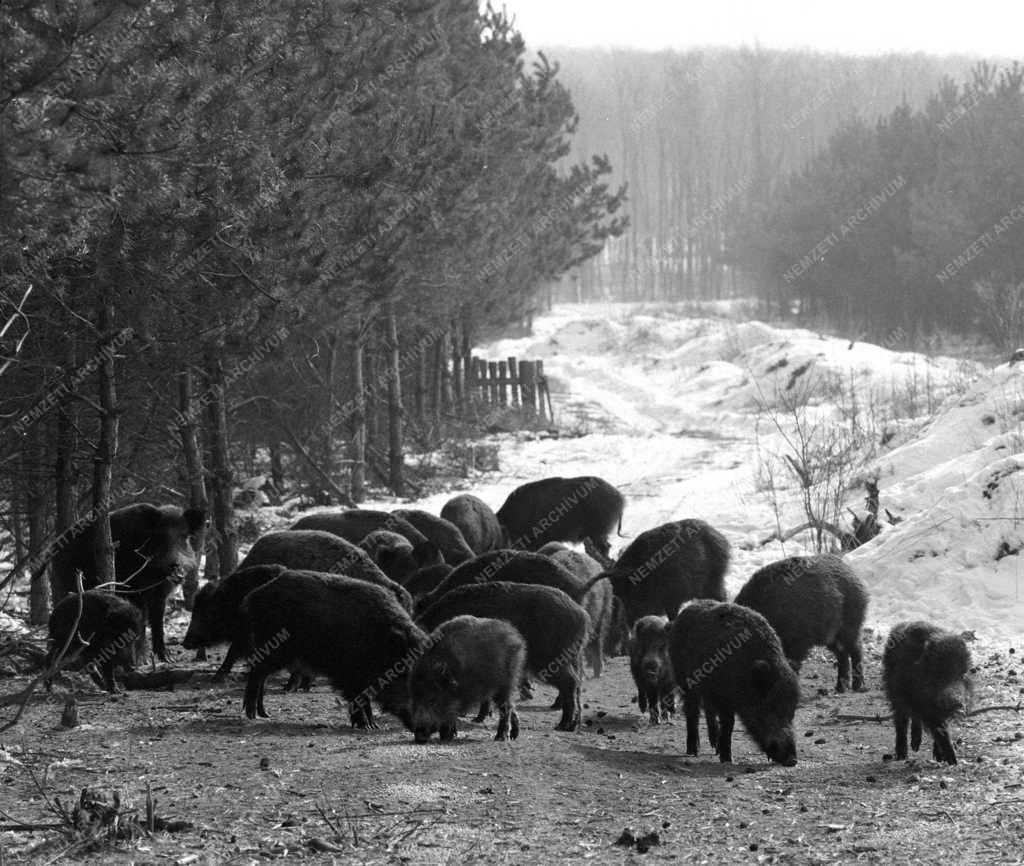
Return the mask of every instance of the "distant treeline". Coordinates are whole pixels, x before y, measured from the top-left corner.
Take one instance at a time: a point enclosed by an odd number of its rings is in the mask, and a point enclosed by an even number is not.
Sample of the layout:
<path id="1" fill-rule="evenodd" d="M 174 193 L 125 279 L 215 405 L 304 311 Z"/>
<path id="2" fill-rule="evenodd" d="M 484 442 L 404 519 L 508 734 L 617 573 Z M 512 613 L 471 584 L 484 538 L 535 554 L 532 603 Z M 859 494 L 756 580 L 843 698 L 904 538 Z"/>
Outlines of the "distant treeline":
<path id="1" fill-rule="evenodd" d="M 582 117 L 573 147 L 608 152 L 617 178 L 629 183 L 629 229 L 563 280 L 556 291 L 562 298 L 710 299 L 736 293 L 758 296 L 775 314 L 828 318 L 840 327 L 881 337 L 901 327 L 911 339 L 937 329 L 984 334 L 1005 343 L 1019 342 L 1024 306 L 1015 287 L 1024 276 L 1014 263 L 1019 250 L 1024 145 L 1019 73 L 961 57 L 936 58 L 918 54 L 864 58 L 748 49 L 650 53 L 619 50 L 552 49 Z"/>
<path id="2" fill-rule="evenodd" d="M 880 337 L 902 327 L 911 338 L 940 331 L 979 335 L 1007 349 L 1020 345 L 1024 332 L 1024 69 L 1016 64 L 1001 70 L 981 63 L 966 84 L 946 81 L 920 110 L 902 104 L 875 124 L 854 119 L 834 134 L 825 149 L 803 170 L 780 180 L 771 199 L 736 222 L 735 251 L 737 260 L 754 274 L 765 299 L 781 310 L 795 308 L 808 317 L 826 316 L 857 333 Z"/>

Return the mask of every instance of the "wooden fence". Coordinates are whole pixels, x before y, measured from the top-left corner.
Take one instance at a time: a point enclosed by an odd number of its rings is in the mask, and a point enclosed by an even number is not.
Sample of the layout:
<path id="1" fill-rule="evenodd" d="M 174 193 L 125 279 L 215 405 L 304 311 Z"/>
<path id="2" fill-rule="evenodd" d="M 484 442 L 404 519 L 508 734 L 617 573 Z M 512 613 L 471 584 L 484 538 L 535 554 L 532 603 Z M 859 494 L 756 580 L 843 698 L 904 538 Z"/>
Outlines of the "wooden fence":
<path id="1" fill-rule="evenodd" d="M 461 397 L 468 397 L 468 401 L 494 408 L 522 409 L 527 415 L 535 416 L 539 422 L 554 420 L 547 380 L 544 374 L 542 360 L 528 361 L 512 357 L 499 361 L 490 361 L 472 356 L 462 359 L 462 364 L 454 367 L 455 391 Z"/>

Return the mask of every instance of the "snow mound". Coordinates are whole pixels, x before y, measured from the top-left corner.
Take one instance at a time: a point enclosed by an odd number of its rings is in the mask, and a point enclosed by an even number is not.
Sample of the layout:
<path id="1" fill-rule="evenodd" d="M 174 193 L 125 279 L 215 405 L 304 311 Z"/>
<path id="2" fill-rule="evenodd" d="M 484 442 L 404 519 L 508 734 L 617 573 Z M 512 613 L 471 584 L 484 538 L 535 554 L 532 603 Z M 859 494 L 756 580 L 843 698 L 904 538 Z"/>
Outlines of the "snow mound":
<path id="1" fill-rule="evenodd" d="M 772 328 L 774 337 L 751 347 L 738 356 L 734 362 L 748 373 L 748 381 L 744 387 L 728 395 L 722 405 L 735 409 L 807 404 L 835 403 L 868 412 L 891 406 L 901 413 L 912 416 L 934 410 L 951 394 L 960 390 L 978 373 L 979 365 L 950 358 L 932 358 L 913 352 L 899 352 L 876 345 L 817 335 L 806 331 L 787 332 Z"/>
<path id="2" fill-rule="evenodd" d="M 895 485 L 905 487 L 910 498 L 901 508 L 921 505 L 915 492 L 934 491 L 937 478 L 947 477 L 963 481 L 969 473 L 978 471 L 993 459 L 1024 450 L 1024 368 L 1001 365 L 979 379 L 957 399 L 944 407 L 923 429 L 917 438 L 891 451 L 878 462 L 877 469 L 882 478 L 888 478 L 887 486 Z"/>
<path id="3" fill-rule="evenodd" d="M 886 418 L 915 418 L 933 413 L 949 395 L 962 391 L 981 369 L 976 363 L 894 350 L 902 336 L 898 331 L 888 341 L 893 348 L 819 334 L 808 330 L 780 327 L 754 320 L 737 322 L 721 318 L 688 316 L 683 310 L 639 308 L 621 303 L 592 306 L 559 305 L 535 322 L 535 337 L 497 342 L 486 348 L 487 357 L 547 358 L 546 372 L 570 380 L 613 375 L 627 392 L 636 390 L 648 405 L 686 399 L 691 406 L 732 413 L 798 404 L 837 406 L 843 410 L 885 414 Z M 651 429 L 647 406 L 639 414 L 612 412 L 640 429 Z"/>
<path id="4" fill-rule="evenodd" d="M 779 332 L 767 324 L 757 321 L 744 322 L 736 324 L 714 320 L 705 320 L 703 332 L 695 334 L 686 342 L 665 355 L 664 360 L 678 366 L 695 366 L 717 361 L 734 361 L 752 348 L 777 338 Z"/>
<path id="5" fill-rule="evenodd" d="M 622 327 L 601 319 L 586 319 L 567 323 L 546 339 L 529 347 L 528 354 L 545 357 L 563 354 L 576 355 L 612 352 L 623 345 L 624 333 Z"/>
<path id="6" fill-rule="evenodd" d="M 876 463 L 884 505 L 904 519 L 849 557 L 870 585 L 873 601 L 872 615 L 887 620 L 923 618 L 957 630 L 983 624 L 987 634 L 1014 641 L 1024 632 L 1024 497 L 1024 369 L 1002 365 L 983 377 L 963 396 L 947 405 L 913 440 L 894 449 Z"/>

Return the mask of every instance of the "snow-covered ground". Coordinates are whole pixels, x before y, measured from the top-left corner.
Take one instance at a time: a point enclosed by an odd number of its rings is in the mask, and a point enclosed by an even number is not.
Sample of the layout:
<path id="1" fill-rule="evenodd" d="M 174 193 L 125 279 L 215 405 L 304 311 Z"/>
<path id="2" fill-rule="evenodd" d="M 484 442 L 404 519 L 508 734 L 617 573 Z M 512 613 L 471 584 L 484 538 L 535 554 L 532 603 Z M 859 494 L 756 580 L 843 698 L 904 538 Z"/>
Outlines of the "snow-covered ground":
<path id="1" fill-rule="evenodd" d="M 809 416 L 826 425 L 857 414 L 879 449 L 859 477 L 878 476 L 883 506 L 904 520 L 849 556 L 873 594 L 867 624 L 886 630 L 901 619 L 926 618 L 957 631 L 972 630 L 984 645 L 1024 644 L 1024 583 L 1017 549 L 1024 546 L 1024 445 L 1024 366 L 987 369 L 971 363 L 899 351 L 900 331 L 892 336 L 889 348 L 760 323 L 687 317 L 670 309 L 606 304 L 559 306 L 535 323 L 534 336 L 479 347 L 483 358 L 543 358 L 560 427 L 586 436 L 542 439 L 521 435 L 501 436 L 501 475 L 471 488 L 496 508 L 516 485 L 548 475 L 600 474 L 628 496 L 619 550 L 637 533 L 668 520 L 701 516 L 730 536 L 736 550 L 727 585 L 734 593 L 757 567 L 780 557 L 809 551 L 807 536 L 759 545 L 777 526 L 761 465 L 782 444 L 765 415 L 801 391 L 812 395 Z M 783 529 L 802 523 L 795 483 L 780 491 Z M 845 504 L 864 514 L 864 491 L 853 491 Z M 441 507 L 446 495 L 426 501 L 426 507 Z"/>

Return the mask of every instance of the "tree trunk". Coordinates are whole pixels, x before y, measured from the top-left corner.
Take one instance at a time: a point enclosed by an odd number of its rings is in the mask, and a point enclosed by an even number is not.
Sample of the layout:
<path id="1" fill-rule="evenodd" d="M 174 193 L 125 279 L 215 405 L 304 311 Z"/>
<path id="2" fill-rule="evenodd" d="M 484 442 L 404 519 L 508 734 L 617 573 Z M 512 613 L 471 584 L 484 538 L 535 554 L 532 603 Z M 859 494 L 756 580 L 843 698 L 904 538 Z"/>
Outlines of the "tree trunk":
<path id="1" fill-rule="evenodd" d="M 113 302 L 105 296 L 101 301 L 98 313 L 97 326 L 100 336 L 97 346 L 98 356 L 103 359 L 98 368 L 97 384 L 100 410 L 100 432 L 94 457 L 92 486 L 93 504 L 97 517 L 93 534 L 93 548 L 95 559 L 96 577 L 98 584 L 113 584 L 115 580 L 114 551 L 109 520 L 112 492 L 113 468 L 118 446 L 118 413 L 116 395 L 114 352 L 112 347 L 114 315 Z"/>
<path id="2" fill-rule="evenodd" d="M 451 335 L 449 331 L 438 341 L 436 362 L 437 368 L 437 392 L 436 396 L 439 408 L 437 414 L 439 422 L 444 414 L 452 414 L 455 401 L 454 390 L 451 372 L 448 365 L 449 349 L 451 342 Z"/>
<path id="3" fill-rule="evenodd" d="M 463 319 L 460 331 L 463 397 L 462 410 L 463 418 L 473 412 L 473 388 L 474 384 L 472 376 L 472 346 L 470 330 L 470 326 L 466 319 Z"/>
<path id="4" fill-rule="evenodd" d="M 45 496 L 39 495 L 38 488 L 34 489 L 35 484 L 31 482 L 26 501 L 28 524 L 29 548 L 32 553 L 33 558 L 42 552 L 47 539 L 46 524 L 47 505 Z M 31 575 L 29 607 L 29 625 L 45 625 L 48 621 L 50 596 L 47 578 L 49 568 L 42 568 Z"/>
<path id="5" fill-rule="evenodd" d="M 381 426 L 380 399 L 375 390 L 367 391 L 364 402 L 366 419 L 366 432 L 364 442 L 367 456 L 374 446 L 379 443 Z M 368 462 L 366 468 L 370 468 Z M 376 381 L 380 381 L 379 376 Z"/>
<path id="6" fill-rule="evenodd" d="M 47 542 L 47 520 L 48 508 L 44 468 L 44 440 L 45 424 L 37 421 L 32 427 L 25 442 L 24 461 L 25 475 L 25 510 L 27 518 L 29 551 L 33 561 L 37 561 Z M 43 625 L 48 621 L 49 609 L 49 594 L 47 590 L 47 580 L 48 568 L 41 568 L 31 575 L 29 603 L 29 620 L 31 625 Z"/>
<path id="7" fill-rule="evenodd" d="M 416 361 L 415 389 L 414 402 L 416 417 L 419 422 L 424 422 L 426 417 L 427 396 L 427 351 L 423 350 L 418 353 Z"/>
<path id="8" fill-rule="evenodd" d="M 56 459 L 54 468 L 56 497 L 55 537 L 60 540 L 72 527 L 77 517 L 77 473 L 73 458 L 77 448 L 77 402 L 66 398 L 59 408 L 57 419 Z M 65 344 L 64 374 L 70 377 L 76 369 L 76 345 L 73 336 L 69 336 Z M 51 584 L 50 593 L 55 605 L 63 588 Z M 68 320 L 68 335 L 74 335 L 74 329 Z"/>
<path id="9" fill-rule="evenodd" d="M 179 410 L 182 416 L 179 428 L 189 490 L 189 507 L 207 511 L 209 504 L 206 489 L 202 456 L 197 426 L 190 410 L 193 396 L 192 375 L 190 370 L 186 369 L 179 373 L 178 384 Z M 200 563 L 198 557 L 195 568 L 189 570 L 183 581 L 182 590 L 186 610 L 192 611 L 194 598 L 198 591 Z M 206 546 L 206 531 L 205 526 L 195 535 L 195 546 L 198 554 L 202 554 Z"/>
<path id="10" fill-rule="evenodd" d="M 325 362 L 324 379 L 328 417 L 333 414 L 337 402 L 336 391 L 338 339 L 336 333 L 332 332 L 327 339 L 327 349 Z M 337 477 L 337 461 L 335 451 L 335 443 L 334 430 L 330 424 L 325 424 L 323 428 L 320 450 L 321 454 L 320 466 L 324 474 L 334 484 Z"/>
<path id="11" fill-rule="evenodd" d="M 364 373 L 364 343 L 362 322 L 360 327 L 356 337 L 353 356 L 353 385 L 355 393 L 353 399 L 353 418 L 354 428 L 352 446 L 353 459 L 350 484 L 352 501 L 361 504 L 365 499 L 367 421 Z"/>
<path id="12" fill-rule="evenodd" d="M 402 496 L 404 491 L 403 426 L 403 412 L 400 370 L 400 349 L 398 339 L 396 315 L 393 306 L 389 305 L 387 315 L 388 367 L 387 371 L 388 383 L 389 476 L 389 487 L 396 496 Z"/>
<path id="13" fill-rule="evenodd" d="M 74 404 L 67 400 L 60 408 L 57 420 L 57 432 L 55 472 L 56 507 L 55 535 L 59 540 L 70 530 L 76 519 L 77 503 L 75 468 L 73 464 L 76 441 L 74 411 Z M 55 585 L 51 587 L 51 597 L 56 605 L 62 588 Z"/>
<path id="14" fill-rule="evenodd" d="M 28 558 L 27 540 L 21 507 L 20 497 L 16 489 L 12 493 L 12 504 L 10 518 L 11 531 L 14 548 L 15 563 L 25 563 Z"/>
<path id="15" fill-rule="evenodd" d="M 281 443 L 273 436 L 268 443 L 268 447 L 270 458 L 271 480 L 277 496 L 283 496 L 284 480 L 283 457 L 281 447 Z"/>
<path id="16" fill-rule="evenodd" d="M 233 525 L 232 478 L 228 446 L 227 412 L 222 359 L 211 350 L 207 357 L 206 370 L 212 397 L 209 407 L 212 495 L 212 525 L 216 540 L 218 575 L 222 578 L 233 572 L 237 566 L 237 554 L 235 532 Z"/>
<path id="17" fill-rule="evenodd" d="M 458 327 L 454 323 L 450 332 L 451 350 L 451 375 L 449 379 L 453 394 L 451 406 L 458 417 L 462 417 L 465 412 L 465 387 L 464 372 L 460 348 L 460 336 Z"/>

